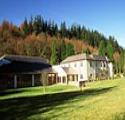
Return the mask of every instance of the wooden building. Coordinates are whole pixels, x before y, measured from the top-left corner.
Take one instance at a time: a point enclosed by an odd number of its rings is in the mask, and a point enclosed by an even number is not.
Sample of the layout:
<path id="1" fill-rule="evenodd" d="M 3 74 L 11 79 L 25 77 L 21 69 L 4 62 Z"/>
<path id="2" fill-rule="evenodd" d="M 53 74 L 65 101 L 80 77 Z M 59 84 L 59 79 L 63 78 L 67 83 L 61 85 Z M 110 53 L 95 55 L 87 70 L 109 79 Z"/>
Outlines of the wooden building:
<path id="1" fill-rule="evenodd" d="M 18 55 L 5 55 L 0 58 L 0 89 L 11 88 L 26 87 L 42 85 L 46 82 L 48 82 L 45 84 L 52 84 L 52 78 L 49 78 L 49 81 L 43 81 L 46 79 L 44 78 L 43 77 L 43 73 L 45 74 L 46 72 L 47 76 L 47 80 L 48 80 L 48 75 L 50 70 L 51 72 L 51 66 L 47 61 L 46 59 L 38 57 L 34 57 Z"/>

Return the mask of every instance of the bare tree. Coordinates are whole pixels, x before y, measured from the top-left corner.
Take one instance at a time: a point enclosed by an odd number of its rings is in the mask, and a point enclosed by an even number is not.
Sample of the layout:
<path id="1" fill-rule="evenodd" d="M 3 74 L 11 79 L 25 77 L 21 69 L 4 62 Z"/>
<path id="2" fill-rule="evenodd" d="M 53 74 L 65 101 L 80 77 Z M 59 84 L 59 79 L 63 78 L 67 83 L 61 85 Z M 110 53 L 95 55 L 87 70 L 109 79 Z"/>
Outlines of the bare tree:
<path id="1" fill-rule="evenodd" d="M 48 81 L 48 75 L 47 71 L 43 71 L 41 74 L 41 80 L 43 87 L 44 94 L 46 94 L 46 92 Z"/>

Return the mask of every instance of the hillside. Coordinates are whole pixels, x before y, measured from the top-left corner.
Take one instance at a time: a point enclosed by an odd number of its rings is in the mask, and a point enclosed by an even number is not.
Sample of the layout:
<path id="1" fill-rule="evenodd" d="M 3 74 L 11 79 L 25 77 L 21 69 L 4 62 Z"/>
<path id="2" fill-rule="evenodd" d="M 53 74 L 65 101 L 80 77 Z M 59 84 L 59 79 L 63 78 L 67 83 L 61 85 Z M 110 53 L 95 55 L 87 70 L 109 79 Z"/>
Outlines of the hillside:
<path id="1" fill-rule="evenodd" d="M 3 21 L 1 25 L 0 26 L 0 55 L 7 54 L 17 54 L 33 56 L 39 56 L 47 58 L 51 64 L 57 64 L 68 56 L 84 52 L 89 54 L 90 53 L 94 54 L 107 55 L 114 63 L 116 72 L 123 72 L 124 70 L 124 52 L 123 48 L 119 45 L 117 41 L 114 37 L 110 36 L 107 38 L 101 33 L 100 33 L 96 30 L 92 30 L 88 29 L 84 26 L 79 26 L 81 25 L 74 24 L 69 27 L 66 26 L 66 22 L 62 22 L 60 26 L 59 26 L 55 23 L 53 21 L 49 21 L 45 20 L 40 16 L 35 16 L 37 17 L 32 18 L 32 16 L 30 20 L 25 19 L 19 26 L 13 24 L 7 21 Z"/>
<path id="2" fill-rule="evenodd" d="M 16 89 L 12 89 L 1 92 L 0 101 L 0 109 L 1 119 L 3 120 L 14 119 L 23 120 L 21 119 L 30 120 L 36 120 L 40 119 L 45 120 L 94 120 L 124 120 L 125 118 L 125 104 L 124 106 L 125 96 L 124 92 L 125 90 L 125 82 L 124 77 L 123 79 L 115 80 L 108 80 L 89 83 L 88 83 L 86 87 L 83 91 L 79 91 L 79 89 L 75 87 L 71 86 L 59 85 L 48 86 L 46 89 L 47 94 L 43 94 L 43 87 L 24 88 Z"/>

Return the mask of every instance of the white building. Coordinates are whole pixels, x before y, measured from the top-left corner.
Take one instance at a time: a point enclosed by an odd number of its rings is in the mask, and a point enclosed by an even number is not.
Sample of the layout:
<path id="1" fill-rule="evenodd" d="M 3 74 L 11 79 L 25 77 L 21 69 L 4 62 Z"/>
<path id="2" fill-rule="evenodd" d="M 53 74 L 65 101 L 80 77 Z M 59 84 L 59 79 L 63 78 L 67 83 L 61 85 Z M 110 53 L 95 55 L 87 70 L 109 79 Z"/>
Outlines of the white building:
<path id="1" fill-rule="evenodd" d="M 79 55 L 75 55 L 68 57 L 59 64 L 61 65 L 58 65 L 52 66 L 53 71 L 55 72 L 57 76 L 58 82 L 66 84 L 70 84 L 74 85 L 79 86 L 87 81 L 95 80 L 100 79 L 105 79 L 112 78 L 113 76 L 113 65 L 111 61 L 106 57 L 104 57 L 96 55 L 78 54 Z"/>

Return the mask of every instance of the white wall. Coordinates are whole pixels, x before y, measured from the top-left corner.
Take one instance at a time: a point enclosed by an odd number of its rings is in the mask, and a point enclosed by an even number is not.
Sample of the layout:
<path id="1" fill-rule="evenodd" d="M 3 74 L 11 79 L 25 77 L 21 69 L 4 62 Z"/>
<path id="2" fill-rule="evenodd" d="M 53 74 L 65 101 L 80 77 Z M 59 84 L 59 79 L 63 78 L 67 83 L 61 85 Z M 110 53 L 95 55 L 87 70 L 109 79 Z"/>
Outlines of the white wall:
<path id="1" fill-rule="evenodd" d="M 78 81 L 84 81 L 89 80 L 90 75 L 92 75 L 92 78 L 95 79 L 96 77 L 96 73 L 100 72 L 97 70 L 100 69 L 109 69 L 109 73 L 110 77 L 113 77 L 113 65 L 112 63 L 108 64 L 108 62 L 104 61 L 103 63 L 104 65 L 105 63 L 105 68 L 102 64 L 102 61 L 91 61 L 92 63 L 91 67 L 90 64 L 90 60 L 81 60 L 79 61 L 75 61 L 67 63 L 63 63 L 59 65 L 56 65 L 52 67 L 58 74 L 58 76 L 66 76 L 66 74 L 62 67 L 69 67 L 75 69 L 78 73 Z M 81 78 L 81 74 L 83 77 L 84 78 Z"/>
<path id="2" fill-rule="evenodd" d="M 69 63 L 64 63 L 59 66 L 66 67 L 70 67 L 76 70 L 79 74 L 78 75 L 78 79 L 79 81 L 83 81 L 88 80 L 87 71 L 87 60 L 82 60 L 78 61 L 74 61 Z M 81 78 L 82 77 L 84 78 Z"/>
<path id="3" fill-rule="evenodd" d="M 88 79 L 91 76 L 92 78 L 95 78 L 95 73 L 96 73 L 96 61 L 89 61 L 87 63 L 88 64 Z M 91 65 L 90 65 L 90 62 L 91 62 Z M 91 75 L 92 75 L 92 76 Z"/>
<path id="4" fill-rule="evenodd" d="M 88 60 L 87 63 L 87 68 L 88 80 L 91 74 L 92 76 L 91 75 L 92 79 L 96 79 L 96 74 L 100 72 L 100 69 L 105 70 L 103 69 L 107 70 L 106 69 L 108 70 L 108 62 L 104 61 L 92 61 Z M 91 61 L 91 65 L 90 67 L 90 63 Z M 104 66 L 104 64 L 105 64 L 105 65 Z"/>
<path id="5" fill-rule="evenodd" d="M 108 65 L 109 69 L 109 75 L 112 79 L 114 75 L 113 69 L 113 65 L 111 61 Z"/>
<path id="6" fill-rule="evenodd" d="M 66 76 L 66 74 L 62 67 L 59 65 L 54 65 L 53 67 L 52 65 L 52 69 L 58 73 L 58 76 L 63 77 L 61 76 Z"/>

